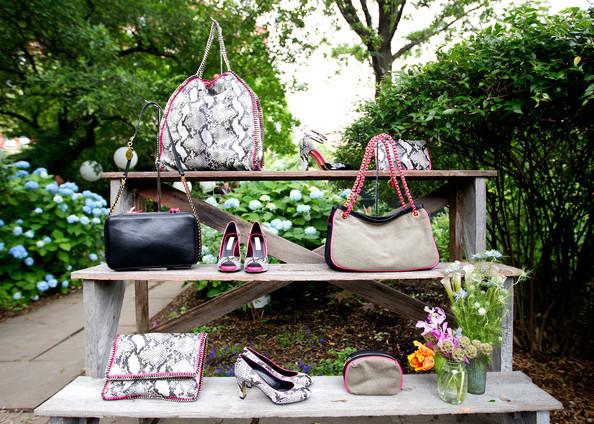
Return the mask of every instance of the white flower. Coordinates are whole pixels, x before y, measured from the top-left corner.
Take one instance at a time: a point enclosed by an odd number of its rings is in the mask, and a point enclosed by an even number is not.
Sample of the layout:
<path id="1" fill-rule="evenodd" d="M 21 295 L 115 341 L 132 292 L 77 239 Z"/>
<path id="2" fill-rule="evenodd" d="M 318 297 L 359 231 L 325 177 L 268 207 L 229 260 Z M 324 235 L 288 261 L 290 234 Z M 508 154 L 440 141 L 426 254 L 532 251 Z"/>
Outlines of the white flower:
<path id="1" fill-rule="evenodd" d="M 351 189 L 346 189 L 342 191 L 339 194 L 339 196 L 344 198 L 349 197 L 347 196 L 351 193 Z"/>
<path id="2" fill-rule="evenodd" d="M 318 232 L 316 228 L 311 226 L 309 226 L 304 229 L 305 234 L 311 236 L 315 236 Z"/>
<path id="3" fill-rule="evenodd" d="M 254 211 L 259 209 L 262 207 L 262 203 L 258 200 L 251 200 L 248 206 L 250 210 Z"/>
<path id="4" fill-rule="evenodd" d="M 213 206 L 218 207 L 218 203 L 214 197 L 211 196 L 207 198 L 205 202 Z"/>
<path id="5" fill-rule="evenodd" d="M 270 222 L 270 226 L 276 230 L 281 230 L 283 226 L 282 221 L 281 219 L 276 218 Z"/>
<path id="6" fill-rule="evenodd" d="M 271 199 L 269 195 L 268 195 L 265 194 L 260 196 L 259 200 L 263 202 L 269 202 Z"/>
<path id="7" fill-rule="evenodd" d="M 285 220 L 281 222 L 281 227 L 283 231 L 287 231 L 291 229 L 292 227 L 292 222 L 289 220 Z"/>
<path id="8" fill-rule="evenodd" d="M 204 263 L 211 264 L 216 263 L 217 261 L 217 259 L 211 254 L 206 254 L 208 255 L 204 255 L 202 259 Z"/>
<path id="9" fill-rule="evenodd" d="M 502 255 L 499 251 L 495 250 L 489 250 L 484 252 L 484 256 L 488 258 L 497 259 L 501 258 L 502 256 Z"/>
<path id="10" fill-rule="evenodd" d="M 296 211 L 298 213 L 300 213 L 305 214 L 310 212 L 312 206 L 306 205 L 301 204 L 297 206 Z"/>
<path id="11" fill-rule="evenodd" d="M 224 206 L 225 209 L 231 209 L 238 208 L 240 204 L 239 200 L 234 198 L 230 198 L 225 201 Z"/>
<path id="12" fill-rule="evenodd" d="M 481 306 L 479 302 L 475 302 L 473 306 L 478 309 L 479 308 L 481 308 Z"/>
<path id="13" fill-rule="evenodd" d="M 301 200 L 302 199 L 302 195 L 300 191 L 295 189 L 294 189 L 290 192 L 289 196 L 292 201 L 296 202 Z"/>
<path id="14" fill-rule="evenodd" d="M 323 197 L 323 193 L 322 191 L 318 189 L 319 190 L 314 191 L 310 193 L 310 198 L 313 199 L 318 199 Z"/>
<path id="15" fill-rule="evenodd" d="M 271 202 L 266 205 L 266 208 L 270 210 L 276 210 L 277 208 L 276 204 Z"/>
<path id="16" fill-rule="evenodd" d="M 484 316 L 486 313 L 486 309 L 483 307 L 482 307 L 478 309 L 478 313 L 480 316 Z"/>

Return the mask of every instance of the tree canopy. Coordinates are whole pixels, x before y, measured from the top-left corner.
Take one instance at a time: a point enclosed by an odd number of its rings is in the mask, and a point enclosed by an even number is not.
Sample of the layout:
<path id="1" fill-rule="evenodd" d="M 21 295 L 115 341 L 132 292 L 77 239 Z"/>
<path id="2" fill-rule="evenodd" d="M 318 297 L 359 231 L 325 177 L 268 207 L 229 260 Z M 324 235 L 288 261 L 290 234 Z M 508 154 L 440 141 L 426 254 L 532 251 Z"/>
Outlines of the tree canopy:
<path id="1" fill-rule="evenodd" d="M 3 2 L 0 6 L 0 118 L 0 127 L 4 133 L 29 136 L 36 143 L 25 155 L 37 166 L 46 166 L 51 172 L 73 177 L 77 167 L 84 159 L 96 159 L 108 169 L 113 165 L 111 156 L 116 147 L 125 144 L 144 99 L 155 100 L 163 105 L 177 85 L 198 69 L 210 26 L 210 16 L 215 17 L 222 25 L 232 67 L 259 95 L 264 111 L 267 149 L 279 152 L 289 152 L 294 148 L 290 141 L 290 131 L 295 122 L 287 108 L 283 86 L 271 61 L 266 46 L 266 32 L 257 30 L 255 21 L 258 14 L 239 2 L 225 1 L 216 8 L 208 3 L 183 0 L 133 0 L 124 2 L 115 0 L 90 0 L 83 2 L 76 0 L 27 0 L 20 2 Z M 147 124 L 138 151 L 141 156 L 140 169 L 152 166 L 155 149 L 153 127 Z M 218 48 L 213 48 L 209 59 L 206 77 L 220 71 Z"/>
<path id="2" fill-rule="evenodd" d="M 385 131 L 409 139 L 423 138 L 429 141 L 433 162 L 437 168 L 494 168 L 500 171 L 497 179 L 489 182 L 489 215 L 489 245 L 508 254 L 511 264 L 527 267 L 533 271 L 533 280 L 520 288 L 520 333 L 533 349 L 551 349 L 559 351 L 591 342 L 594 307 L 591 294 L 594 287 L 594 203 L 592 197 L 594 190 L 594 10 L 569 9 L 557 15 L 550 15 L 544 10 L 529 5 L 510 10 L 503 21 L 475 34 L 448 50 L 439 53 L 436 61 L 422 66 L 414 66 L 399 74 L 395 81 L 384 85 L 377 99 L 363 107 L 364 115 L 346 131 L 346 142 L 339 152 L 339 159 L 346 162 L 357 162 L 367 141 L 372 135 Z"/>

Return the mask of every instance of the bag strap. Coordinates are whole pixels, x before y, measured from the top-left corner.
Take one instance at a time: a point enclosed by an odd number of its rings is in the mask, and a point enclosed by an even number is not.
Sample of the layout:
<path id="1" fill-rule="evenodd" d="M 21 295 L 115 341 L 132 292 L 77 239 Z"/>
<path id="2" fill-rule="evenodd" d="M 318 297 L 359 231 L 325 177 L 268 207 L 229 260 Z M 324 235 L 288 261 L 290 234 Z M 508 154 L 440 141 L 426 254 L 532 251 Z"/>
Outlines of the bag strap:
<path id="1" fill-rule="evenodd" d="M 341 217 L 346 218 L 350 215 L 359 196 L 364 183 L 369 166 L 372 157 L 375 157 L 377 143 L 383 143 L 390 170 L 390 177 L 392 185 L 395 189 L 402 207 L 408 207 L 405 201 L 396 176 L 396 168 L 403 185 L 406 197 L 415 217 L 419 215 L 409 190 L 397 150 L 396 142 L 387 134 L 381 134 L 374 137 L 368 142 L 360 168 L 350 193 L 344 205 L 345 209 Z M 393 153 L 395 157 L 395 160 L 391 158 Z"/>
<path id="2" fill-rule="evenodd" d="M 215 31 L 218 35 L 218 39 L 220 50 L 221 55 L 228 71 L 232 71 L 227 55 L 222 32 L 222 29 L 219 24 L 215 19 L 211 18 L 212 22 L 210 31 L 205 50 L 202 60 L 196 74 L 198 78 L 202 78 L 206 65 L 206 61 L 210 51 L 215 35 Z"/>

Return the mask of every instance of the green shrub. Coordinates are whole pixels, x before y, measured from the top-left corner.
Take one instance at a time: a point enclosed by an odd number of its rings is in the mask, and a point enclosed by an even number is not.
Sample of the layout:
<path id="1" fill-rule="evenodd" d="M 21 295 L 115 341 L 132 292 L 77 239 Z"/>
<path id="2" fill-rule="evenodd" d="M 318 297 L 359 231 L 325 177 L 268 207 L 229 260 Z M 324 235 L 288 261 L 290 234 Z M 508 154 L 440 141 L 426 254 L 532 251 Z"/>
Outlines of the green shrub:
<path id="1" fill-rule="evenodd" d="M 106 202 L 102 197 L 89 191 L 79 192 L 77 184 L 67 182 L 59 186 L 43 167 L 29 173 L 30 163 L 23 161 L 12 163 L 0 159 L 0 309 L 17 309 L 26 305 L 32 300 L 38 300 L 40 295 L 59 291 L 66 294 L 74 283 L 68 279 L 71 269 L 87 267 L 98 262 L 103 248 L 102 233 Z"/>
<path id="2" fill-rule="evenodd" d="M 330 350 L 328 353 L 333 357 L 320 360 L 317 364 L 313 365 L 310 372 L 311 375 L 341 375 L 345 361 L 348 356 L 356 351 L 356 349 L 350 347 L 346 347 L 346 348 L 340 351 L 334 350 Z"/>

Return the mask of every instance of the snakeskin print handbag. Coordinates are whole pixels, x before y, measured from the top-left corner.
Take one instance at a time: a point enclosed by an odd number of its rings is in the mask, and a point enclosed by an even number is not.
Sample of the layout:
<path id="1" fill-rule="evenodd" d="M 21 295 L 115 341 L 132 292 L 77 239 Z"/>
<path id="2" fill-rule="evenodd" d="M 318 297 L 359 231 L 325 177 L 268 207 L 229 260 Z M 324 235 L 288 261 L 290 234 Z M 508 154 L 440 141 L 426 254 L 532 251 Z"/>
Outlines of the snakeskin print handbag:
<path id="1" fill-rule="evenodd" d="M 171 140 L 165 129 L 165 122 L 169 123 L 176 148 L 181 158 L 185 170 L 261 170 L 263 166 L 264 140 L 263 116 L 258 97 L 243 80 L 232 71 L 227 56 L 221 28 L 217 22 L 213 20 L 203 59 L 196 74 L 189 77 L 177 88 L 168 100 L 159 138 L 159 160 L 168 170 L 175 170 L 175 163 L 170 148 Z M 213 80 L 203 79 L 204 69 L 215 34 L 217 33 L 222 57 L 227 69 Z"/>
<path id="2" fill-rule="evenodd" d="M 430 158 L 429 151 L 426 141 L 422 140 L 405 140 L 399 139 L 396 140 L 397 152 L 400 159 L 402 168 L 409 170 L 432 170 L 432 163 Z M 389 166 L 388 159 L 384 145 L 380 142 L 378 145 L 376 162 L 379 170 L 389 170 Z M 396 156 L 392 152 L 392 157 Z"/>
<path id="3" fill-rule="evenodd" d="M 102 399 L 107 400 L 117 400 L 139 398 L 157 398 L 182 402 L 187 401 L 197 401 L 201 385 L 207 341 L 207 333 L 146 333 L 148 334 L 120 335 L 115 337 L 106 370 L 106 381 L 102 391 Z"/>

